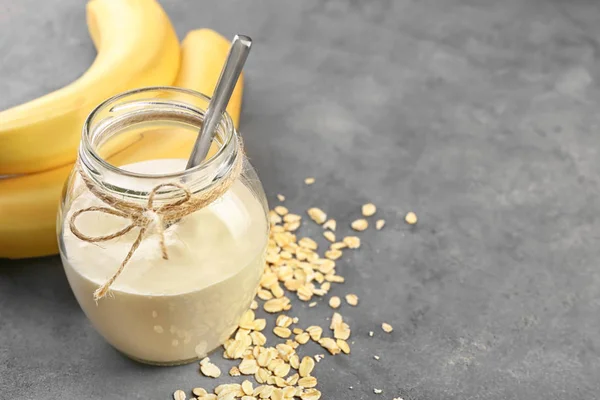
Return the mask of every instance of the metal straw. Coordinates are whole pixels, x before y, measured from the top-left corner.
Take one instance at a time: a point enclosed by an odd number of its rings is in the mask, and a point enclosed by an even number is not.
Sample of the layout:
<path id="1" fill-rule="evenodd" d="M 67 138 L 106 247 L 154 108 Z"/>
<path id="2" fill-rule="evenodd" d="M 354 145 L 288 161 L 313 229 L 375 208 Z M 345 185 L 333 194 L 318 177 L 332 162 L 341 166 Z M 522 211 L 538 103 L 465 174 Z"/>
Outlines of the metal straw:
<path id="1" fill-rule="evenodd" d="M 227 59 L 221 73 L 212 97 L 207 108 L 202 126 L 187 164 L 186 169 L 189 169 L 201 164 L 206 157 L 220 121 L 232 94 L 250 50 L 252 42 L 250 37 L 242 35 L 236 35 L 232 42 Z"/>

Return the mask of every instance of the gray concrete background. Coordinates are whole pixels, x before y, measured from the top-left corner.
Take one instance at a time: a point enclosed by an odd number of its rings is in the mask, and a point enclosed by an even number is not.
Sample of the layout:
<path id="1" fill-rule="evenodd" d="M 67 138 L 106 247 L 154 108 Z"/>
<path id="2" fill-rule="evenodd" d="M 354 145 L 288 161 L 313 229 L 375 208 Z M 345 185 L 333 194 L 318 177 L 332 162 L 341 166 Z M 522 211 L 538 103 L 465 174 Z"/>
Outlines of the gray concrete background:
<path id="1" fill-rule="evenodd" d="M 364 232 L 364 249 L 345 255 L 340 267 L 348 282 L 333 289 L 333 294 L 357 293 L 362 301 L 357 309 L 342 308 L 353 329 L 353 355 L 327 358 L 316 368 L 324 399 L 519 399 L 596 399 L 600 397 L 600 163 L 599 109 L 600 3 L 592 0 L 552 0 L 224 1 L 163 1 L 181 38 L 190 28 L 211 27 L 230 37 L 237 32 L 251 35 L 256 43 L 248 64 L 242 127 L 248 152 L 273 203 L 278 192 L 287 195 L 290 209 L 299 212 L 314 204 L 323 207 L 347 227 L 363 202 L 374 201 L 388 224 L 384 230 Z M 199 375 L 195 365 L 158 369 L 134 363 L 117 353 L 92 330 L 71 294 L 58 258 L 1 262 L 0 277 L 0 399 L 169 399 L 174 389 L 213 384 Z M 12 106 L 70 82 L 88 67 L 95 53 L 86 29 L 81 0 L 0 0 L 0 108 Z M 331 312 L 324 303 L 309 311 L 304 304 L 294 303 L 293 313 L 304 322 L 324 322 Z M 401 217 L 411 209 L 420 216 L 418 227 L 408 230 Z M 384 335 L 377 327 L 384 320 L 396 326 L 392 335 Z M 302 185 L 306 175 L 318 178 L 312 187 Z M 385 390 L 380 396 L 373 393 L 373 387 Z M 304 232 L 318 232 L 308 223 Z"/>

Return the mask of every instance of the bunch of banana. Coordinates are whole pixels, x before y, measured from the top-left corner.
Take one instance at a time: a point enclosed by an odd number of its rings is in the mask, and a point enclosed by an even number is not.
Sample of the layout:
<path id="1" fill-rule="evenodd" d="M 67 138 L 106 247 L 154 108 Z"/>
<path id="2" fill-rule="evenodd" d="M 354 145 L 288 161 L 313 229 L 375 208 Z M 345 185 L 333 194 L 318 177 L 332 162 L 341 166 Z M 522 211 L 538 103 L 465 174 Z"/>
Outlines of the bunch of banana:
<path id="1" fill-rule="evenodd" d="M 91 0 L 88 4 L 88 24 L 92 38 L 98 50 L 98 57 L 90 69 L 78 80 L 67 87 L 28 103 L 0 113 L 0 175 L 40 171 L 35 173 L 0 179 L 0 258 L 24 258 L 56 254 L 58 250 L 56 239 L 56 217 L 63 185 L 72 168 L 83 122 L 90 110 L 108 97 L 122 91 L 142 86 L 173 85 L 193 89 L 208 95 L 212 94 L 228 52 L 230 42 L 214 31 L 204 29 L 190 32 L 180 46 L 167 16 L 155 0 Z M 130 155 L 157 154 L 157 147 L 162 157 L 188 157 L 182 151 L 189 151 L 189 145 L 183 147 L 181 142 L 165 140 L 165 136 L 146 135 L 114 154 L 109 160 L 115 166 L 131 161 Z M 237 127 L 241 106 L 243 79 L 240 78 L 228 107 L 228 111 Z"/>
<path id="2" fill-rule="evenodd" d="M 87 20 L 90 34 L 98 52 L 95 61 L 79 79 L 59 90 L 13 108 L 0 112 L 0 173 L 5 175 L 38 172 L 64 165 L 74 160 L 82 126 L 86 117 L 93 108 L 105 99 L 125 90 L 143 86 L 172 84 L 178 72 L 180 60 L 180 49 L 176 34 L 166 14 L 155 0 L 91 0 L 87 6 Z"/>

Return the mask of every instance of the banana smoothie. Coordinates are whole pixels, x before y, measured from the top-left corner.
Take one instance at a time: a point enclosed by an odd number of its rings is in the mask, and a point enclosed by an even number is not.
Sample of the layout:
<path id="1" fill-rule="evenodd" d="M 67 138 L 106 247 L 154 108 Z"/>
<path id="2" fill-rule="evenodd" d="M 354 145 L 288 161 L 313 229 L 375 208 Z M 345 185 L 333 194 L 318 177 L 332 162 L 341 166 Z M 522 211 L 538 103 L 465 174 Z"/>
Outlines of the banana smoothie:
<path id="1" fill-rule="evenodd" d="M 91 243 L 78 239 L 68 228 L 68 218 L 65 219 L 61 254 L 68 279 L 80 305 L 99 333 L 113 346 L 130 357 L 145 362 L 159 364 L 174 364 L 188 362 L 203 356 L 224 342 L 236 328 L 241 315 L 247 310 L 254 297 L 264 266 L 264 256 L 268 235 L 268 228 L 262 203 L 243 181 L 238 179 L 223 196 L 208 206 L 185 217 L 165 230 L 165 242 L 169 256 L 169 260 L 162 259 L 158 234 L 146 236 L 121 274 L 111 286 L 109 295 L 95 303 L 92 293 L 106 282 L 123 261 L 138 233 L 136 229 L 120 237 L 101 243 Z M 78 229 L 94 236 L 108 235 L 128 225 L 129 221 L 113 215 L 91 212 L 77 218 Z M 159 159 L 131 164 L 120 168 L 133 172 L 148 173 L 155 171 L 174 172 L 184 170 L 186 159 Z M 80 196 L 73 200 L 71 211 L 104 204 L 79 181 Z"/>

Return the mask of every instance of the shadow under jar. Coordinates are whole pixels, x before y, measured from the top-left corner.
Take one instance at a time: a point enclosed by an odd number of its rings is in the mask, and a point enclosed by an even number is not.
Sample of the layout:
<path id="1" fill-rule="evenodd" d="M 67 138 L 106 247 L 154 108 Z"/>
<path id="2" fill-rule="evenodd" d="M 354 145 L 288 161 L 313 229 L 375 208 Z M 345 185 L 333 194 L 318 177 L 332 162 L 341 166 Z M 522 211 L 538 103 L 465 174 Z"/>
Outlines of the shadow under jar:
<path id="1" fill-rule="evenodd" d="M 114 347 L 131 358 L 150 364 L 169 365 L 187 363 L 202 357 L 225 341 L 235 330 L 241 316 L 249 307 L 255 295 L 263 269 L 268 236 L 267 202 L 259 179 L 241 151 L 240 139 L 228 115 L 224 115 L 207 159 L 196 168 L 184 170 L 202 121 L 209 98 L 195 92 L 176 88 L 147 88 L 124 93 L 107 100 L 91 113 L 84 126 L 76 167 L 66 184 L 59 213 L 57 227 L 61 258 L 71 287 L 81 307 L 98 332 Z M 96 301 L 93 294 L 119 269 L 139 234 L 141 227 L 135 226 L 123 235 L 107 239 L 132 224 L 132 218 L 107 213 L 105 209 L 114 209 L 114 205 L 103 197 L 147 208 L 151 192 L 155 188 L 152 209 L 185 201 L 186 189 L 195 197 L 224 184 L 229 185 L 227 190 L 213 202 L 171 223 L 160 220 L 150 224 L 130 259 L 111 285 L 108 294 Z M 236 162 L 244 162 L 241 174 L 232 181 Z M 161 236 L 169 258 L 163 259 Z M 80 235 L 75 235 L 69 224 L 73 222 Z M 82 233 L 87 238 L 102 239 L 96 242 L 80 238 Z M 157 190 L 157 185 L 171 183 L 179 186 L 164 186 Z M 91 207 L 104 208 L 80 212 Z"/>

